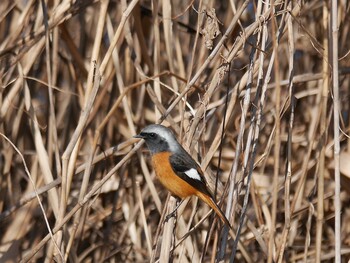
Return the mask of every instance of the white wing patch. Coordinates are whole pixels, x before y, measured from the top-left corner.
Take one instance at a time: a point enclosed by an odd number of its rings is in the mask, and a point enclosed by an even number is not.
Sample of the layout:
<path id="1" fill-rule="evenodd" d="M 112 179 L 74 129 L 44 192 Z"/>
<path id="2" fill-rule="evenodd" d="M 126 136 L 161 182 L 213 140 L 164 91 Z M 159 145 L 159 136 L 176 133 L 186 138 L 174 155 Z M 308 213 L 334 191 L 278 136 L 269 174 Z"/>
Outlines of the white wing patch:
<path id="1" fill-rule="evenodd" d="M 189 170 L 185 171 L 185 174 L 189 177 L 196 180 L 202 181 L 201 177 L 196 169 L 192 168 Z"/>

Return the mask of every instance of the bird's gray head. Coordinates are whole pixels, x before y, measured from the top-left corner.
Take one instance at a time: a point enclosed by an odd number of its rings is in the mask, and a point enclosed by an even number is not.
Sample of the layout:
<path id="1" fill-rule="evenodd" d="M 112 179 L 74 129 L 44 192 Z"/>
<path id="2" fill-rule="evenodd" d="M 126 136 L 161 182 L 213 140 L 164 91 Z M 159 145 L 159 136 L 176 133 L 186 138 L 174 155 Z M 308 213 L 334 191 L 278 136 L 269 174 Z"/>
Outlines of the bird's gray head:
<path id="1" fill-rule="evenodd" d="M 151 153 L 152 154 L 161 152 L 168 151 L 174 152 L 181 147 L 177 141 L 172 131 L 164 126 L 157 124 L 154 124 L 147 126 L 137 135 L 133 137 L 144 139 Z"/>

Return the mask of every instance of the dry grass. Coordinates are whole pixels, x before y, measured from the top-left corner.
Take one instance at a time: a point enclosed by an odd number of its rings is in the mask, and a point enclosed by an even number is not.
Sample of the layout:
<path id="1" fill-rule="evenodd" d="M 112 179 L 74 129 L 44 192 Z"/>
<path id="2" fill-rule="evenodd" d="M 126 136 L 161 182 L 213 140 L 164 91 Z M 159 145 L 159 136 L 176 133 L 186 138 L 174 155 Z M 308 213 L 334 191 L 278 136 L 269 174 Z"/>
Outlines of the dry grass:
<path id="1" fill-rule="evenodd" d="M 347 262 L 350 258 L 350 102 L 350 40 L 349 1 L 194 1 L 96 1 L 0 1 L 0 69 L 1 75 L 0 110 L 0 261 L 79 262 L 214 262 L 220 260 L 246 262 Z M 131 137 L 146 125 L 160 122 L 171 127 L 183 144 L 201 165 L 237 234 L 234 241 L 206 205 L 194 198 L 183 203 L 176 216 L 164 224 L 164 218 L 176 204 L 156 179 L 143 145 Z"/>

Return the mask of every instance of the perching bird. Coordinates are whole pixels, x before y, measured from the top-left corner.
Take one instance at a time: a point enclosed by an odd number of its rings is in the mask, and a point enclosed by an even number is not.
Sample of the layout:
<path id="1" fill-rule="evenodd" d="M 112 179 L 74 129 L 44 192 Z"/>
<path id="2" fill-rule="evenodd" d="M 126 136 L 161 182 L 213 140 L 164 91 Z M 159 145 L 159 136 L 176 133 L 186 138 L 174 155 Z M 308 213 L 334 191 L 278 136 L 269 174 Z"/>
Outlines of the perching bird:
<path id="1" fill-rule="evenodd" d="M 144 139 L 150 151 L 152 158 L 152 164 L 156 174 L 162 184 L 174 195 L 182 199 L 194 195 L 202 200 L 211 207 L 224 223 L 231 228 L 230 224 L 225 215 L 215 202 L 209 189 L 206 180 L 200 167 L 196 162 L 179 143 L 170 129 L 158 124 L 154 124 L 146 127 L 139 134 L 133 137 Z"/>

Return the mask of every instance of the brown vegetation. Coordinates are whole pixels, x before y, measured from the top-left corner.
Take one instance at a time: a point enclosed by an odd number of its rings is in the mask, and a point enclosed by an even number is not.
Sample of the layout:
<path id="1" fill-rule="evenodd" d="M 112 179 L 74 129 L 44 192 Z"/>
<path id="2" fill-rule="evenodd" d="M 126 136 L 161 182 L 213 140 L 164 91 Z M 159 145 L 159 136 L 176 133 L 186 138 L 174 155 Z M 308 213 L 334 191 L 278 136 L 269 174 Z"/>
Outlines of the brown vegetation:
<path id="1" fill-rule="evenodd" d="M 350 48 L 349 1 L 269 1 L 168 1 L 107 0 L 65 1 L 29 1 L 0 1 L 0 136 L 0 261 L 81 262 L 214 262 L 219 259 L 241 262 L 347 262 L 350 258 L 350 142 L 349 138 Z M 201 165 L 223 210 L 228 214 L 237 236 L 234 240 L 206 205 L 193 198 L 181 204 L 176 216 L 165 223 L 164 219 L 176 202 L 156 180 L 145 146 L 131 137 L 147 124 L 160 122 L 172 128 L 183 145 Z"/>

